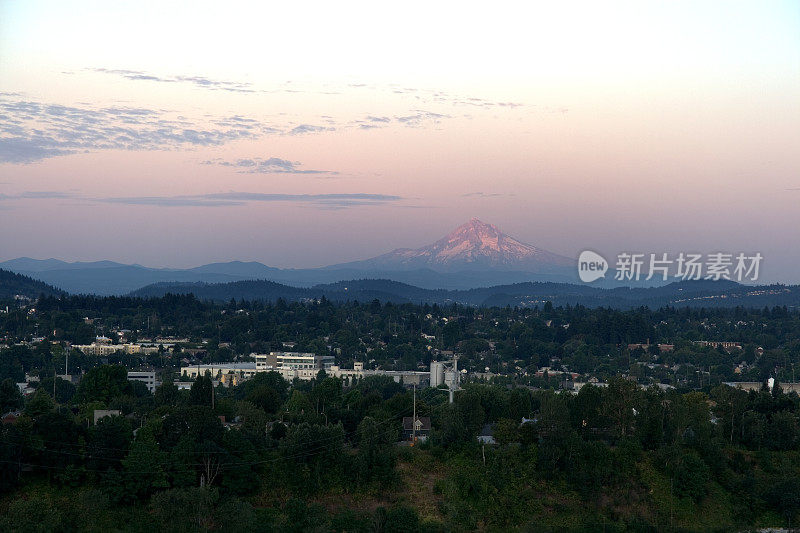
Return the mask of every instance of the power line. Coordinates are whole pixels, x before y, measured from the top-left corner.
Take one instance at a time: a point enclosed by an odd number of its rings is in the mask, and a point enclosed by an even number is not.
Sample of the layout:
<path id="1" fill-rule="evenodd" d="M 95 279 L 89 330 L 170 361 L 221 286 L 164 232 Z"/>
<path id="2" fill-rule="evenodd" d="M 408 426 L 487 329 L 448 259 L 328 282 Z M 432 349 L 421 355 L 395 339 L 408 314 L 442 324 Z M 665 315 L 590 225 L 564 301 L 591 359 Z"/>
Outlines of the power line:
<path id="1" fill-rule="evenodd" d="M 228 462 L 223 462 L 219 465 L 223 470 L 228 467 L 245 466 L 253 466 L 292 459 L 299 457 L 310 457 L 324 452 L 328 447 L 324 445 L 313 449 L 289 455 L 256 461 Z M 36 451 L 81 457 L 88 460 L 94 458 L 81 454 L 45 448 L 31 448 Z M 3 461 L 4 463 L 41 468 L 66 470 L 68 466 L 63 467 L 30 463 L 23 463 L 16 461 Z M 375 424 L 379 425 L 387 424 L 408 413 L 409 409 L 405 408 L 394 415 Z M 140 474 L 158 474 L 166 473 L 163 469 L 154 471 L 115 471 L 119 474 L 131 475 Z M 338 435 L 324 438 L 309 442 L 314 445 L 332 442 L 339 439 Z M 235 455 L 227 451 L 211 452 L 202 452 L 194 450 L 188 453 L 200 455 L 216 454 Z M 207 463 L 180 463 L 179 467 L 207 466 Z M 103 470 L 84 467 L 84 470 L 95 472 L 107 473 L 108 469 Z M 391 432 L 396 431 L 393 427 L 378 433 L 378 435 L 387 435 Z M 118 448 L 104 448 L 109 450 L 130 452 L 130 449 L 126 450 Z M 75 446 L 80 446 L 74 444 L 62 442 L 61 444 Z M 295 448 L 307 443 L 297 443 Z M 14 445 L 11 441 L 5 440 L 4 442 Z M 102 460 L 114 460 L 112 459 L 102 458 Z M 46 441 L 57 443 L 60 441 Z"/>

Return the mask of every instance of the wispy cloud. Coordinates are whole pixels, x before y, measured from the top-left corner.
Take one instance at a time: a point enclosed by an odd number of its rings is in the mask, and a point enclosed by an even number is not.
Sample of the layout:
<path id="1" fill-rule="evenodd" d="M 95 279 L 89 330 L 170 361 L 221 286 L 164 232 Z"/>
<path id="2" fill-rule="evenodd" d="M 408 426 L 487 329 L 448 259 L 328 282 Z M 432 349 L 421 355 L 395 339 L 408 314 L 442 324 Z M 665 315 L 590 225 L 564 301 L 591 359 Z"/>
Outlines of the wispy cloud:
<path id="1" fill-rule="evenodd" d="M 97 202 L 118 204 L 175 207 L 197 206 L 203 207 L 239 206 L 254 202 L 279 202 L 298 203 L 325 209 L 343 209 L 348 207 L 386 205 L 404 200 L 402 196 L 364 193 L 308 194 L 259 193 L 249 192 L 226 192 L 195 195 L 160 196 L 120 197 L 94 198 Z"/>
<path id="2" fill-rule="evenodd" d="M 453 116 L 437 108 L 433 110 L 416 107 L 426 102 L 436 103 L 438 98 L 444 103 L 455 104 L 453 98 L 443 93 L 396 86 L 391 90 L 415 95 L 416 104 L 408 113 L 392 116 L 370 113 L 357 120 L 346 120 L 327 115 L 313 119 L 276 115 L 269 119 L 242 115 L 187 117 L 176 111 L 122 105 L 98 106 L 87 104 L 64 105 L 30 100 L 16 93 L 0 93 L 0 163 L 26 164 L 60 156 L 102 150 L 168 150 L 216 146 L 243 139 L 253 140 L 268 135 L 300 136 L 326 133 L 349 128 L 369 130 L 400 125 L 413 128 L 436 127 Z M 202 76 L 159 76 L 140 71 L 113 69 L 92 69 L 99 73 L 114 75 L 133 80 L 141 79 L 166 83 L 190 83 L 200 87 L 228 90 L 250 90 L 248 84 L 207 78 Z M 263 167 L 257 162 L 250 168 L 254 172 L 281 171 L 280 166 Z M 500 102 L 491 104 L 513 106 L 517 104 Z M 470 102 L 480 102 L 475 98 L 465 98 Z M 312 172 L 293 169 L 297 173 Z"/>
<path id="3" fill-rule="evenodd" d="M 52 157 L 97 150 L 161 150 L 189 147 L 218 146 L 238 139 L 254 139 L 263 135 L 281 132 L 279 128 L 239 116 L 211 118 L 204 123 L 194 121 L 167 111 L 125 106 L 93 107 L 86 105 L 68 106 L 4 97 L 0 98 L 0 162 L 17 163 L 29 163 Z"/>
<path id="4" fill-rule="evenodd" d="M 243 139 L 253 140 L 268 135 L 302 136 L 336 131 L 338 127 L 358 127 L 365 129 L 393 124 L 415 127 L 438 123 L 450 115 L 414 109 L 411 114 L 395 117 L 369 115 L 363 120 L 338 125 L 333 117 L 325 116 L 328 125 L 308 123 L 268 123 L 255 118 L 238 115 L 224 116 L 204 116 L 202 120 L 189 118 L 172 111 L 118 105 L 114 106 L 66 105 L 47 103 L 0 95 L 0 163 L 31 163 L 54 157 L 101 150 L 164 150 L 216 146 Z M 299 169 L 294 162 L 287 166 L 284 161 L 273 159 L 243 161 L 232 163 L 244 171 L 259 173 L 278 172 L 335 174 L 331 171 Z"/>
<path id="5" fill-rule="evenodd" d="M 342 209 L 350 207 L 388 205 L 406 201 L 405 197 L 394 195 L 367 193 L 295 194 L 287 193 L 265 193 L 240 191 L 179 195 L 119 196 L 95 197 L 78 194 L 71 191 L 28 191 L 20 193 L 10 194 L 0 193 L 0 209 L 19 201 L 55 200 L 64 199 L 82 203 L 95 203 L 118 204 L 136 206 L 185 207 L 217 207 L 242 206 L 252 203 L 293 203 L 323 209 Z"/>
<path id="6" fill-rule="evenodd" d="M 285 82 L 276 87 L 264 88 L 260 89 L 250 82 L 224 80 L 220 80 L 197 75 L 165 75 L 137 70 L 106 68 L 89 68 L 85 71 L 119 77 L 128 80 L 175 84 L 181 83 L 190 84 L 203 89 L 243 93 L 311 93 L 331 95 L 341 94 L 345 90 L 360 89 L 405 96 L 413 99 L 420 104 L 441 104 L 464 107 L 478 107 L 486 109 L 523 107 L 528 105 L 520 102 L 492 100 L 474 96 L 451 93 L 437 89 L 402 86 L 396 84 L 380 85 L 361 83 L 349 83 L 343 86 L 326 84 L 321 87 L 290 81 Z"/>
<path id="7" fill-rule="evenodd" d="M 368 115 L 361 119 L 356 120 L 350 123 L 351 126 L 355 126 L 363 130 L 369 130 L 387 127 L 398 124 L 409 127 L 417 128 L 429 125 L 439 125 L 443 120 L 452 118 L 451 115 L 422 110 L 414 109 L 408 114 L 395 117 Z"/>
<path id="8" fill-rule="evenodd" d="M 307 169 L 299 168 L 302 163 L 274 157 L 265 159 L 261 158 L 245 158 L 232 160 L 217 159 L 202 161 L 202 164 L 209 165 L 216 165 L 236 168 L 238 173 L 264 174 L 319 174 L 336 175 L 339 173 L 334 171 Z"/>
<path id="9" fill-rule="evenodd" d="M 302 124 L 293 128 L 286 133 L 289 135 L 300 135 L 310 133 L 315 133 L 331 131 L 335 131 L 335 128 L 327 126 L 322 126 L 306 124 Z"/>
<path id="10" fill-rule="evenodd" d="M 53 146 L 46 146 L 51 143 L 51 139 L 17 137 L 14 138 L 0 138 L 0 162 L 21 163 L 31 163 L 48 158 L 72 154 L 77 151 L 73 149 L 59 148 Z"/>
<path id="11" fill-rule="evenodd" d="M 256 92 L 250 83 L 220 80 L 211 79 L 203 76 L 188 76 L 184 75 L 166 76 L 157 75 L 141 71 L 121 69 L 93 68 L 87 70 L 98 73 L 117 76 L 126 79 L 136 81 L 145 81 L 165 83 L 184 83 L 191 84 L 204 89 L 244 93 L 251 93 Z"/>
<path id="12" fill-rule="evenodd" d="M 478 191 L 480 192 L 475 192 L 465 193 L 460 196 L 468 198 L 490 198 L 509 197 L 515 195 L 512 193 L 488 193 Z"/>
<path id="13" fill-rule="evenodd" d="M 380 116 L 368 115 L 363 119 L 357 120 L 353 123 L 359 128 L 365 130 L 384 128 L 388 126 L 392 123 L 392 119 L 387 116 Z"/>
<path id="14" fill-rule="evenodd" d="M 413 114 L 409 115 L 396 117 L 397 121 L 409 127 L 419 127 L 427 122 L 431 122 L 438 125 L 443 119 L 451 118 L 450 115 L 420 110 L 415 110 Z"/>
<path id="15" fill-rule="evenodd" d="M 428 88 L 404 87 L 391 84 L 387 86 L 370 86 L 371 89 L 380 90 L 394 94 L 412 97 L 421 104 L 442 104 L 461 107 L 465 106 L 482 108 L 486 109 L 499 108 L 513 108 L 524 107 L 529 105 L 521 102 L 503 101 L 491 100 L 479 97 L 450 93 L 446 91 Z"/>
<path id="16" fill-rule="evenodd" d="M 8 194 L 0 193 L 0 202 L 8 201 L 32 199 L 36 200 L 39 199 L 70 199 L 75 197 L 73 193 L 64 191 L 27 191 L 22 193 L 12 194 Z"/>
<path id="17" fill-rule="evenodd" d="M 235 206 L 245 205 L 244 201 L 222 200 L 224 199 L 216 200 L 200 196 L 188 195 L 190 196 L 147 196 L 125 197 L 109 197 L 88 199 L 96 202 L 116 204 L 143 206 L 180 207 L 212 207 Z"/>

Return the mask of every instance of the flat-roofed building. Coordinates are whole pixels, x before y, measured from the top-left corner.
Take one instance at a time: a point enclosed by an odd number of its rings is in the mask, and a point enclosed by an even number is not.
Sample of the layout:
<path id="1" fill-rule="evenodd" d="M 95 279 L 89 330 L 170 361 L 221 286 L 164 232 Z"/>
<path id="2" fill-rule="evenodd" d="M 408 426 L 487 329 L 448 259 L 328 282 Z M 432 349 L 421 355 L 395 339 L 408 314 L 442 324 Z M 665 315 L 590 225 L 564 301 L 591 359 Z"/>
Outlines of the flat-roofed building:
<path id="1" fill-rule="evenodd" d="M 755 382 L 723 382 L 723 384 L 733 388 L 737 388 L 747 391 L 759 391 L 765 387 L 771 391 L 776 384 L 774 378 L 769 378 L 768 380 Z M 789 393 L 793 392 L 800 393 L 800 383 L 786 382 L 778 382 L 777 385 L 784 393 Z"/>
<path id="2" fill-rule="evenodd" d="M 258 371 L 268 371 L 277 369 L 277 357 L 274 352 L 267 354 L 257 354 L 255 353 L 251 354 L 255 361 L 256 367 Z"/>
<path id="3" fill-rule="evenodd" d="M 127 371 L 127 379 L 130 381 L 138 381 L 143 382 L 152 394 L 160 384 L 155 371 Z"/>
<path id="4" fill-rule="evenodd" d="M 116 353 L 121 352 L 131 355 L 157 353 L 159 347 L 147 346 L 138 343 L 112 344 L 101 342 L 96 342 L 86 345 L 72 345 L 71 347 L 79 350 L 86 355 L 105 357 Z"/>
<path id="5" fill-rule="evenodd" d="M 344 369 L 335 364 L 335 357 L 325 355 L 321 356 L 310 353 L 288 352 L 271 352 L 267 354 L 250 354 L 255 363 L 225 363 L 185 366 L 181 368 L 181 375 L 193 379 L 209 373 L 212 379 L 217 380 L 226 385 L 234 384 L 252 378 L 256 373 L 273 371 L 289 382 L 295 379 L 310 380 L 317 377 L 320 370 L 324 370 L 328 376 L 340 378 L 358 379 L 370 376 L 389 376 L 396 382 L 407 385 L 427 386 L 430 381 L 430 371 L 364 370 L 362 362 L 356 362 L 353 369 Z"/>
<path id="6" fill-rule="evenodd" d="M 329 376 L 339 378 L 360 379 L 371 376 L 386 376 L 391 377 L 396 383 L 402 383 L 407 386 L 415 385 L 420 387 L 429 385 L 430 381 L 431 373 L 427 371 L 387 370 L 367 370 L 363 369 L 363 363 L 356 363 L 355 368 L 351 369 L 341 368 L 335 364 L 325 371 Z"/>
<path id="7" fill-rule="evenodd" d="M 328 370 L 334 364 L 335 360 L 334 356 L 319 356 L 312 353 L 290 352 L 271 352 L 270 355 L 275 357 L 278 369 L 284 369 L 302 370 L 311 369 L 323 369 Z"/>
<path id="8" fill-rule="evenodd" d="M 256 368 L 256 363 L 219 363 L 217 364 L 204 364 L 181 367 L 181 375 L 193 379 L 204 376 L 208 373 L 212 379 L 220 381 L 227 384 L 236 384 L 233 382 L 243 381 L 251 378 L 258 372 Z"/>
<path id="9" fill-rule="evenodd" d="M 88 345 L 72 345 L 72 348 L 80 350 L 85 355 L 105 357 L 106 356 L 112 355 L 118 351 L 124 351 L 124 345 L 120 345 L 96 343 L 93 343 Z"/>
<path id="10" fill-rule="evenodd" d="M 285 379 L 290 381 L 296 378 L 307 380 L 315 378 L 320 370 L 330 371 L 334 364 L 336 358 L 326 355 L 320 356 L 312 353 L 294 352 L 271 352 L 267 354 L 250 354 L 255 360 L 255 364 L 258 371 L 276 371 Z"/>

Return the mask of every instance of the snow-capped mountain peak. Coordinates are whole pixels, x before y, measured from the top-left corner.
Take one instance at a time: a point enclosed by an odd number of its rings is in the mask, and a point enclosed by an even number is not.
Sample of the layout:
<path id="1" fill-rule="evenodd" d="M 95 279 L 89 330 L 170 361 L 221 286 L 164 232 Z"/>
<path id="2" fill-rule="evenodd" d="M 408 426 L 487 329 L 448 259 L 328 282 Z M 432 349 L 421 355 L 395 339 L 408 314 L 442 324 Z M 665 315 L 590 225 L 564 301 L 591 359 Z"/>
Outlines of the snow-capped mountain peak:
<path id="1" fill-rule="evenodd" d="M 476 218 L 472 218 L 468 222 L 457 228 L 447 236 L 426 248 L 434 252 L 439 259 L 444 260 L 451 258 L 496 254 L 532 252 L 536 249 L 523 244 L 503 234 L 496 226 L 485 223 Z"/>
<path id="2" fill-rule="evenodd" d="M 439 271 L 480 270 L 539 271 L 573 266 L 574 261 L 570 259 L 519 241 L 505 234 L 494 225 L 485 223 L 476 218 L 472 218 L 438 241 L 418 249 L 398 249 L 369 260 L 348 264 L 352 266 L 366 266 L 389 270 L 403 270 L 421 268 L 427 268 Z"/>

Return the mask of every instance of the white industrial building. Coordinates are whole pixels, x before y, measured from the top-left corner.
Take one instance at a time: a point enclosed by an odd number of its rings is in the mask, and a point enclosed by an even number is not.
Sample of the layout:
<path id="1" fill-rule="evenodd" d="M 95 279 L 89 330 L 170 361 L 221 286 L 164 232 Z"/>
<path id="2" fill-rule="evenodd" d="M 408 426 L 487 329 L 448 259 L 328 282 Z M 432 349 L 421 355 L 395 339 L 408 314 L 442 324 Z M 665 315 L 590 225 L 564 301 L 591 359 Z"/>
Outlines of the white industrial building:
<path id="1" fill-rule="evenodd" d="M 250 354 L 255 360 L 256 370 L 261 371 L 276 371 L 285 379 L 290 381 L 296 378 L 307 380 L 315 378 L 320 370 L 329 372 L 335 361 L 334 356 L 320 356 L 312 353 L 292 352 L 271 352 L 267 354 Z"/>
<path id="2" fill-rule="evenodd" d="M 86 355 L 105 357 L 120 352 L 128 354 L 149 354 L 158 352 L 158 347 L 154 346 L 149 346 L 135 343 L 117 344 L 112 344 L 100 342 L 96 342 L 86 345 L 72 345 L 71 348 L 79 350 Z"/>
<path id="3" fill-rule="evenodd" d="M 235 385 L 242 381 L 252 378 L 256 373 L 263 370 L 257 370 L 256 363 L 219 363 L 217 364 L 202 364 L 184 367 L 181 368 L 181 375 L 193 379 L 209 374 L 213 380 L 217 380 L 226 385 Z"/>
<path id="4" fill-rule="evenodd" d="M 422 371 L 402 371 L 380 370 L 365 370 L 362 363 L 356 362 L 353 369 L 344 369 L 334 364 L 327 372 L 329 376 L 340 378 L 359 379 L 370 376 L 385 376 L 392 377 L 394 381 L 398 383 L 402 382 L 405 385 L 427 386 L 430 380 L 430 373 Z"/>
<path id="5" fill-rule="evenodd" d="M 291 381 L 296 378 L 307 380 L 314 379 L 322 368 L 329 373 L 334 361 L 334 356 L 318 356 L 312 353 L 288 352 L 271 352 L 267 354 L 250 354 L 256 361 L 252 363 L 224 363 L 187 366 L 181 368 L 181 374 L 191 378 L 196 378 L 207 373 L 215 380 L 219 380 L 224 384 L 235 384 L 241 381 L 252 378 L 256 373 L 274 371 L 280 374 L 284 379 Z"/>
<path id="6" fill-rule="evenodd" d="M 431 361 L 430 366 L 430 387 L 438 387 L 444 383 L 444 363 L 439 361 Z"/>
<path id="7" fill-rule="evenodd" d="M 161 384 L 156 375 L 156 371 L 127 371 L 127 379 L 130 381 L 138 381 L 143 382 L 151 393 L 153 393 L 157 387 Z"/>
<path id="8" fill-rule="evenodd" d="M 458 370 L 457 361 L 459 357 L 455 356 L 451 362 L 432 361 L 430 364 L 430 385 L 433 387 L 438 387 L 444 384 L 447 386 L 449 393 L 449 402 L 453 404 L 454 396 L 454 392 L 460 390 L 460 384 L 461 376 Z"/>
<path id="9" fill-rule="evenodd" d="M 274 371 L 288 381 L 296 379 L 309 380 L 316 378 L 321 369 L 329 376 L 340 378 L 359 379 L 369 376 L 382 375 L 392 377 L 395 382 L 401 382 L 407 385 L 425 386 L 429 383 L 431 374 L 423 371 L 403 371 L 365 370 L 362 363 L 356 362 L 353 369 L 346 369 L 334 364 L 335 360 L 333 356 L 319 356 L 311 353 L 289 352 L 271 352 L 267 354 L 250 354 L 256 361 L 252 363 L 224 363 L 188 366 L 181 368 L 181 375 L 194 379 L 207 373 L 215 380 L 219 380 L 221 383 L 234 385 L 244 380 L 252 378 L 256 373 Z"/>

